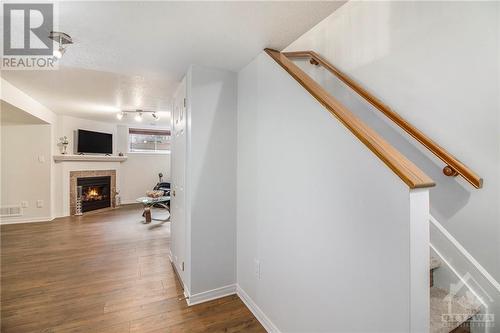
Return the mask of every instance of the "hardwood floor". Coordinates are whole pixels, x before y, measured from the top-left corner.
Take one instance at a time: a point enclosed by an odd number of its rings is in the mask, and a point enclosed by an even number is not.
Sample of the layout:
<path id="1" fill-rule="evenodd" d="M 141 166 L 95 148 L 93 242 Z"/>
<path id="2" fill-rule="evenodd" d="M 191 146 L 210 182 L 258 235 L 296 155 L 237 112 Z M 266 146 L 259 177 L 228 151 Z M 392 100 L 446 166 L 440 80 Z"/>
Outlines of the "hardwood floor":
<path id="1" fill-rule="evenodd" d="M 1 333 L 42 332 L 46 333 L 65 332 L 119 333 L 126 332 L 266 332 L 236 295 L 190 307 L 180 300 L 182 291 L 168 258 L 170 227 L 169 223 L 154 227 L 155 223 L 147 225 L 141 223 L 141 208 L 137 206 L 126 206 L 115 210 L 76 217 L 58 219 L 51 222 L 8 225 L 1 226 Z"/>

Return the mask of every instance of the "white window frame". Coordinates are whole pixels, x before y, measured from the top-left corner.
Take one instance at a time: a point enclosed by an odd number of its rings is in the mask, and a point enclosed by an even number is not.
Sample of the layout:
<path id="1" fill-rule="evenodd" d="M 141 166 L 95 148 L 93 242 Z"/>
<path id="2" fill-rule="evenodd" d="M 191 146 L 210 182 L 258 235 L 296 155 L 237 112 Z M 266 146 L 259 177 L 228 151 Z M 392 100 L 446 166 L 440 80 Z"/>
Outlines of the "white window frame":
<path id="1" fill-rule="evenodd" d="M 165 135 L 161 133 L 163 132 L 167 132 L 171 137 L 171 130 L 167 129 L 163 129 L 139 128 L 133 128 L 131 127 L 127 129 L 127 144 L 128 154 L 132 154 L 155 155 L 162 155 L 171 154 L 171 149 L 167 150 L 162 150 L 140 151 L 135 151 L 131 149 L 131 144 L 130 135 L 133 134 L 155 134 L 155 132 L 159 135 Z M 143 132 L 144 133 L 139 133 L 139 132 Z"/>

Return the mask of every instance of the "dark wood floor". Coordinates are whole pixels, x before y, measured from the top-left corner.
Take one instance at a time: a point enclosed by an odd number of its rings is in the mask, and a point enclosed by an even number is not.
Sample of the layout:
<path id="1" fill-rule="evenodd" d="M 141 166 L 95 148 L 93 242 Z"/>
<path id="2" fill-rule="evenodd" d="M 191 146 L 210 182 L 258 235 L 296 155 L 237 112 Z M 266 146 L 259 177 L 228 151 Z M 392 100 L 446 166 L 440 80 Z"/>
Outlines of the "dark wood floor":
<path id="1" fill-rule="evenodd" d="M 128 206 L 116 210 L 77 217 L 57 219 L 52 222 L 9 225 L 1 226 L 1 333 L 46 332 L 83 332 L 102 333 L 145 332 L 266 332 L 236 295 L 190 307 L 180 299 L 182 291 L 168 259 L 169 243 L 169 222 L 158 227 L 141 224 L 140 207 Z"/>

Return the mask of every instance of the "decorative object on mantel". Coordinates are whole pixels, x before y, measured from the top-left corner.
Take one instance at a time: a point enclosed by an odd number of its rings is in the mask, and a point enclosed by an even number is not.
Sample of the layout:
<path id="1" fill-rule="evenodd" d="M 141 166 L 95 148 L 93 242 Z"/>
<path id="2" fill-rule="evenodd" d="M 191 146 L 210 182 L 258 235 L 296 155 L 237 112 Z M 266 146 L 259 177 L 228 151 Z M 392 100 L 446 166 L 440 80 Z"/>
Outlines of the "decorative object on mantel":
<path id="1" fill-rule="evenodd" d="M 123 156 L 125 155 L 121 152 L 119 152 L 118 156 Z"/>
<path id="2" fill-rule="evenodd" d="M 160 190 L 150 190 L 152 191 L 147 191 L 146 194 L 147 197 L 156 198 L 162 197 L 164 195 L 164 191 Z"/>
<path id="3" fill-rule="evenodd" d="M 63 155 L 67 153 L 67 147 L 69 143 L 67 136 L 64 136 L 59 138 L 59 143 L 58 145 L 60 146 L 61 154 L 63 154 Z"/>
<path id="4" fill-rule="evenodd" d="M 82 215 L 82 192 L 83 186 L 77 186 L 77 193 L 75 205 L 75 215 Z"/>

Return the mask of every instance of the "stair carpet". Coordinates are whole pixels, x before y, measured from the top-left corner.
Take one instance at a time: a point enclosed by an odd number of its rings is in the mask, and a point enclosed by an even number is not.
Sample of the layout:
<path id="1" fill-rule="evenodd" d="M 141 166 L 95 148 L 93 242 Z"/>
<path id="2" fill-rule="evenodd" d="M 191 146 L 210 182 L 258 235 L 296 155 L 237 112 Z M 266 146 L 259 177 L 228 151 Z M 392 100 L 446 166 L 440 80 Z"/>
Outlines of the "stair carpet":
<path id="1" fill-rule="evenodd" d="M 465 296 L 450 295 L 449 291 L 433 286 L 433 272 L 442 264 L 438 258 L 432 257 L 430 259 L 430 333 L 469 333 L 470 331 L 468 320 L 480 311 L 480 304 L 477 300 L 469 298 Z M 442 320 L 444 316 L 445 321 Z"/>

